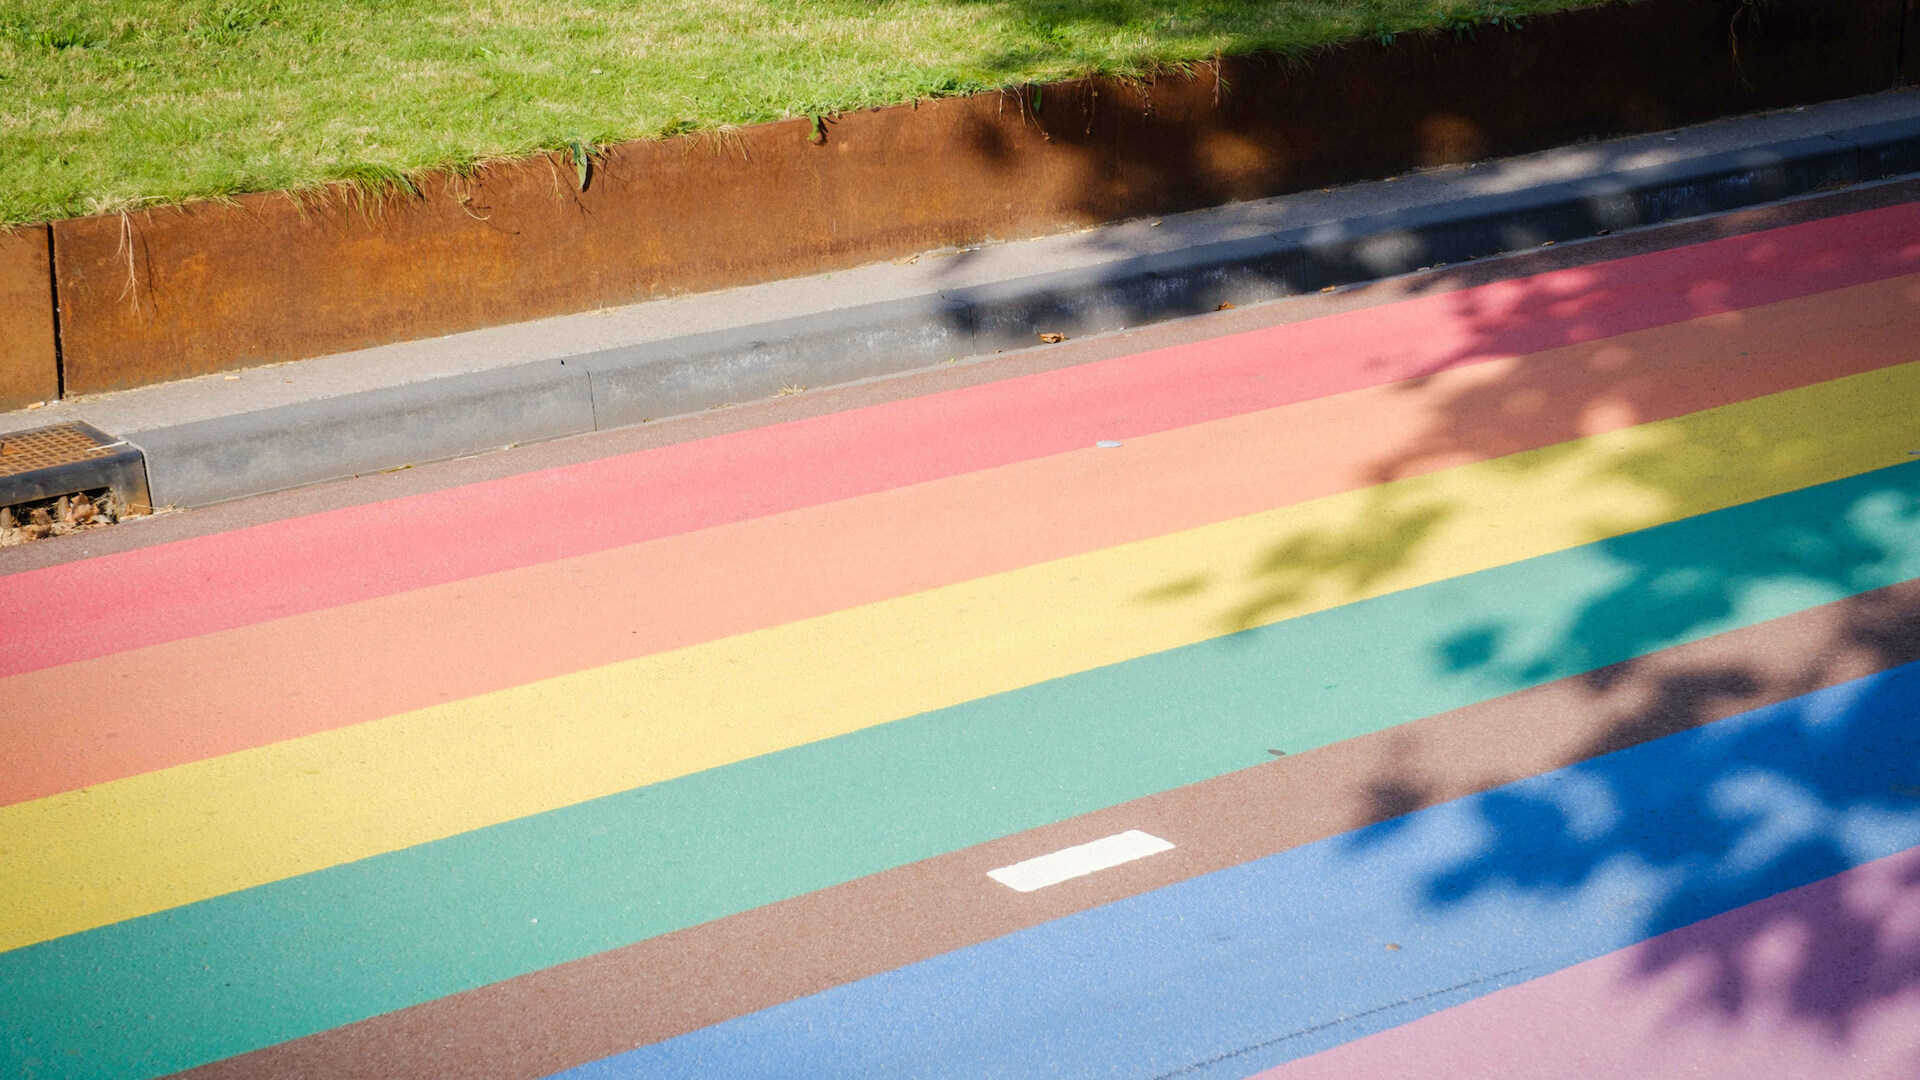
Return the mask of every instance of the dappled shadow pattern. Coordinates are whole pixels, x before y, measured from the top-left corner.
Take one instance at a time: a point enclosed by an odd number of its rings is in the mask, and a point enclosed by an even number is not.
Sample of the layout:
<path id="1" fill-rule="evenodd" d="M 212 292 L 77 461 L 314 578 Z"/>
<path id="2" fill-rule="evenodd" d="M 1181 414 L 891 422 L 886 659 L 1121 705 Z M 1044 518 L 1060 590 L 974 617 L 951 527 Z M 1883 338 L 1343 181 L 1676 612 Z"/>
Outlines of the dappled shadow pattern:
<path id="1" fill-rule="evenodd" d="M 1908 873 L 1866 900 L 1832 887 L 1738 913 L 1687 933 L 1667 932 L 1860 864 L 1855 835 L 1863 819 L 1920 811 L 1920 758 L 1911 733 L 1890 737 L 1894 758 L 1839 768 L 1837 746 L 1920 709 L 1906 682 L 1856 683 L 1841 704 L 1766 724 L 1733 725 L 1692 743 L 1669 773 L 1627 783 L 1611 753 L 1920 659 L 1920 592 L 1882 588 L 1915 577 L 1920 524 L 1920 467 L 1892 444 L 1920 434 L 1906 414 L 1836 391 L 1819 402 L 1852 401 L 1885 430 L 1843 431 L 1827 417 L 1767 406 L 1766 396 L 1797 387 L 1827 387 L 1911 360 L 1920 291 L 1909 281 L 1865 271 L 1855 285 L 1792 304 L 1755 306 L 1751 275 L 1778 270 L 1776 245 L 1713 277 L 1673 283 L 1674 319 L 1619 336 L 1617 311 L 1637 294 L 1608 264 L 1483 291 L 1433 295 L 1459 339 L 1437 349 L 1412 378 L 1364 392 L 1411 421 L 1359 455 L 1349 513 L 1281 533 L 1236 577 L 1217 572 L 1174 582 L 1142 603 L 1211 603 L 1224 633 L 1286 617 L 1316 597 L 1338 604 L 1420 584 L 1419 566 L 1471 558 L 1475 499 L 1500 497 L 1503 483 L 1545 494 L 1536 510 L 1608 569 L 1607 584 L 1562 613 L 1516 612 L 1459 625 L 1432 648 L 1432 670 L 1518 689 L 1563 679 L 1606 724 L 1566 758 L 1555 784 L 1506 784 L 1491 761 L 1474 806 L 1483 840 L 1425 881 L 1425 903 L 1442 910 L 1496 895 L 1566 898 L 1630 864 L 1664 884 L 1638 931 L 1653 940 L 1633 953 L 1641 979 L 1685 969 L 1689 992 L 1671 1019 L 1739 1023 L 1764 1002 L 1843 1045 L 1877 1005 L 1920 988 L 1920 944 L 1895 924 L 1920 890 L 1920 874 Z M 1413 735 L 1394 743 L 1347 850 L 1365 859 L 1437 796 Z M 1825 603 L 1824 635 L 1678 669 L 1659 651 Z M 1720 505 L 1746 506 L 1743 517 L 1665 540 L 1646 529 L 1668 520 L 1702 521 Z M 1825 475 L 1808 463 L 1851 451 L 1869 471 Z M 1703 408 L 1759 401 L 1741 422 L 1699 421 Z M 1481 461 L 1483 484 L 1440 484 L 1448 468 Z M 1756 499 L 1798 490 L 1792 512 L 1771 513 Z M 1806 256 L 1826 268 L 1864 255 L 1839 249 Z M 1526 525 L 1524 506 L 1500 503 L 1510 525 Z"/>

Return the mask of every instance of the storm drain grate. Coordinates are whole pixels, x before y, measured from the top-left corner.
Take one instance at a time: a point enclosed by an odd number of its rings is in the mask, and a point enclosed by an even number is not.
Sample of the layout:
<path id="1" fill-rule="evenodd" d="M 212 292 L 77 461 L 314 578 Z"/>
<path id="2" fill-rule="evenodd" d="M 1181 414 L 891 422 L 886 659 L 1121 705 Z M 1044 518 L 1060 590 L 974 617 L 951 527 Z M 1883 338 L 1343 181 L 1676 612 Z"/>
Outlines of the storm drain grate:
<path id="1" fill-rule="evenodd" d="M 26 473 L 111 456 L 113 448 L 98 437 L 99 433 L 75 422 L 0 436 L 0 480 Z"/>
<path id="2" fill-rule="evenodd" d="M 86 424 L 74 422 L 0 434 L 0 506 L 7 506 L 109 487 L 133 513 L 145 512 L 149 499 L 144 460 L 139 450 Z"/>

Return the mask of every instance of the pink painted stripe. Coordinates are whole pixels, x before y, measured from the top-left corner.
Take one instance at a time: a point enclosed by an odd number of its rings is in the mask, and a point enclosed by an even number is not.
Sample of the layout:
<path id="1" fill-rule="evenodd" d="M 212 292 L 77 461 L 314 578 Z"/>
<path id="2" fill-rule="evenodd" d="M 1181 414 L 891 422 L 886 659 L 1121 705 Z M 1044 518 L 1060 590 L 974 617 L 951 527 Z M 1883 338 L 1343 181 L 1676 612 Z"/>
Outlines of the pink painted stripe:
<path id="1" fill-rule="evenodd" d="M 843 413 L 167 544 L 13 575 L 0 590 L 0 676 L 9 675 L 1024 460 L 1398 380 L 1920 271 L 1920 206 L 1900 206 L 1455 292 Z M 572 508 L 565 528 L 502 527 L 532 505 Z"/>
<path id="2" fill-rule="evenodd" d="M 1920 1076 L 1920 848 L 1914 848 L 1546 976 L 1259 1074 L 1258 1080 L 1449 1080 L 1584 1080 L 1665 1077 L 1789 1080 L 1851 1080 Z"/>

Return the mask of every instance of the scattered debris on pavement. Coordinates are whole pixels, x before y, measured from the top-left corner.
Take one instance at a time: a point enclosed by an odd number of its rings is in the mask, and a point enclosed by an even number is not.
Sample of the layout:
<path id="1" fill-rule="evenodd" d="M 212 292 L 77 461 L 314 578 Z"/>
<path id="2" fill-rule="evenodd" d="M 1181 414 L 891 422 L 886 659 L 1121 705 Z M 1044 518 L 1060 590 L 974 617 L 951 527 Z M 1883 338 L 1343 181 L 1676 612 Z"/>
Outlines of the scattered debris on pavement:
<path id="1" fill-rule="evenodd" d="M 0 508 L 0 547 L 16 546 L 36 540 L 111 525 L 126 515 L 126 507 L 108 488 L 39 500 Z"/>

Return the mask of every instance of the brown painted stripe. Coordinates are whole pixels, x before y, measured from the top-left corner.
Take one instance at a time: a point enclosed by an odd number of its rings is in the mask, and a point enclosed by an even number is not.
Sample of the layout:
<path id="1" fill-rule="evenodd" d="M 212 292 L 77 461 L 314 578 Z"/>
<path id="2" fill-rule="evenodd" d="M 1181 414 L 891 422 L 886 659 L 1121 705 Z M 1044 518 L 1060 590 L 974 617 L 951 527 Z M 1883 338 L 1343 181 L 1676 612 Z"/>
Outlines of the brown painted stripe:
<path id="1" fill-rule="evenodd" d="M 536 1078 L 1061 917 L 1889 668 L 1920 658 L 1920 579 L 1729 633 L 899 868 L 650 940 L 179 1073 L 200 1080 L 264 1077 Z M 1172 841 L 1176 850 L 1027 894 L 1014 893 L 984 876 L 990 869 L 1136 827 Z"/>

